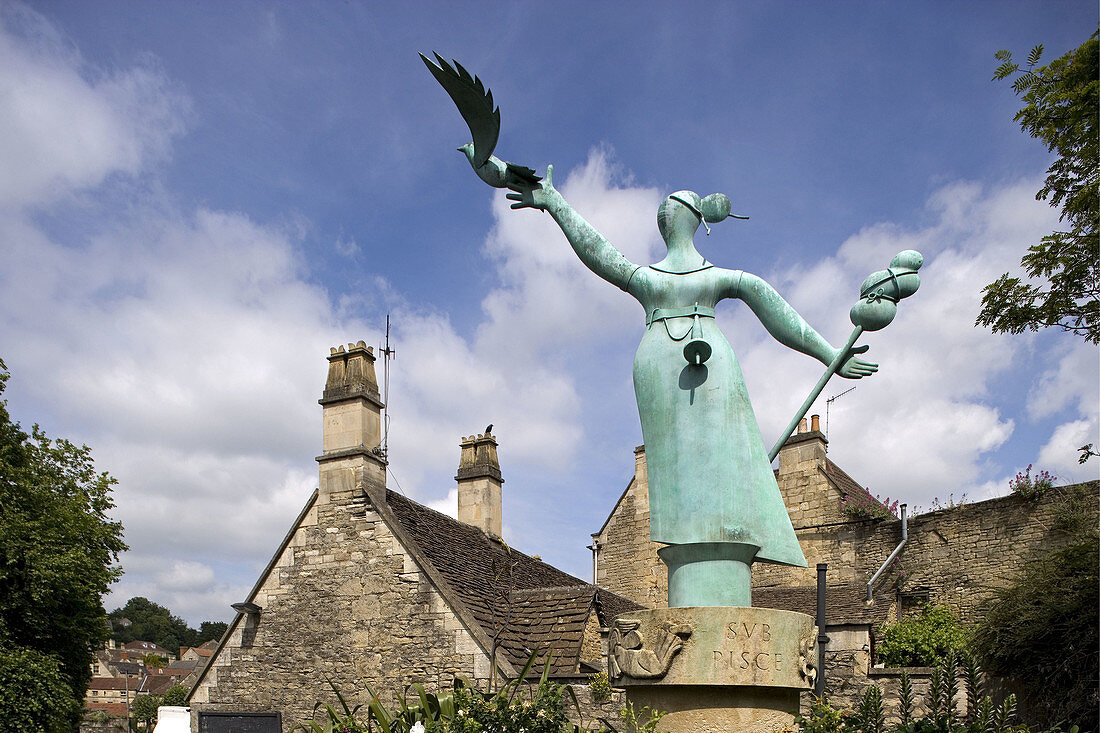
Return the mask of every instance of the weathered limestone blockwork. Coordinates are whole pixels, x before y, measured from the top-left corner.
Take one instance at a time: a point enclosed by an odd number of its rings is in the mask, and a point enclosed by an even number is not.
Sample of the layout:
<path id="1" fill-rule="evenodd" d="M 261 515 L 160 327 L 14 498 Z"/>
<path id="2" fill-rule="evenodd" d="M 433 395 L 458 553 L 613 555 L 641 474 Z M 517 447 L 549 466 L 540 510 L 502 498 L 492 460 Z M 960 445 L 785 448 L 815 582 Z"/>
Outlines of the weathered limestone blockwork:
<path id="1" fill-rule="evenodd" d="M 1055 490 L 1036 502 L 1013 495 L 911 517 L 908 522 L 909 540 L 898 559 L 874 585 L 875 603 L 859 613 L 858 623 L 831 614 L 827 623 L 832 640 L 827 663 L 829 692 L 841 703 L 854 701 L 869 682 L 895 690 L 897 678 L 871 668 L 874 626 L 895 620 L 924 601 L 949 607 L 964 623 L 973 622 L 976 611 L 993 587 L 1011 582 L 1035 552 L 1055 549 L 1067 540 L 1058 527 L 1064 493 L 1077 492 L 1085 498 L 1085 521 L 1095 526 L 1099 519 L 1100 481 Z M 753 567 L 753 586 L 763 598 L 776 596 L 763 590 L 801 587 L 812 592 L 817 562 L 828 562 L 828 583 L 862 593 L 862 588 L 901 541 L 901 520 L 856 520 L 843 513 L 839 500 L 865 490 L 827 459 L 823 434 L 812 430 L 793 436 L 780 453 L 777 480 L 810 568 L 800 569 L 756 563 Z M 644 449 L 636 454 L 637 473 L 594 540 L 599 547 L 597 583 L 646 606 L 661 608 L 666 597 L 667 571 L 656 555 L 657 544 L 650 541 Z M 923 677 L 913 678 L 918 691 L 927 683 Z M 852 633 L 835 632 L 847 623 Z"/>
<path id="2" fill-rule="evenodd" d="M 249 711 L 281 711 L 285 725 L 310 716 L 315 701 L 332 697 L 323 680 L 339 681 L 351 699 L 367 699 L 363 681 L 371 681 L 390 694 L 415 681 L 445 689 L 457 673 L 484 680 L 490 668 L 485 654 L 375 512 L 364 509 L 362 502 L 351 499 L 313 505 L 254 597 L 262 612 L 239 623 L 190 700 L 194 710 Z"/>
<path id="3" fill-rule="evenodd" d="M 650 540 L 648 485 L 644 447 L 640 445 L 635 451 L 635 474 L 602 528 L 592 537 L 598 549 L 597 572 L 597 585 L 642 605 L 653 608 L 667 607 L 667 567 L 658 559 L 657 550 L 661 545 Z"/>

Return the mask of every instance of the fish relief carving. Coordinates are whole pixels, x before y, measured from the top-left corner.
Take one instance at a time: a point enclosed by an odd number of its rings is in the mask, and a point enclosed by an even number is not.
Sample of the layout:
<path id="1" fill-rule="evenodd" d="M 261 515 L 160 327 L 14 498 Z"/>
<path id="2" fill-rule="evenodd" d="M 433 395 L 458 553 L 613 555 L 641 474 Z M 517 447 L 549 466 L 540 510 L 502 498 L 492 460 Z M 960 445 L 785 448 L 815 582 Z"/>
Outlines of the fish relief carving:
<path id="1" fill-rule="evenodd" d="M 667 672 L 675 656 L 683 647 L 685 639 L 691 636 L 692 630 L 690 626 L 665 622 L 657 630 L 652 648 L 647 648 L 639 629 L 641 622 L 635 619 L 617 618 L 609 635 L 609 674 L 614 680 L 624 675 L 640 679 L 662 678 Z"/>
<path id="2" fill-rule="evenodd" d="M 798 662 L 800 674 L 806 681 L 809 686 L 814 686 L 818 674 L 817 665 L 816 645 L 815 641 L 817 633 L 816 625 L 811 631 L 810 635 L 802 638 L 799 643 L 799 658 Z"/>

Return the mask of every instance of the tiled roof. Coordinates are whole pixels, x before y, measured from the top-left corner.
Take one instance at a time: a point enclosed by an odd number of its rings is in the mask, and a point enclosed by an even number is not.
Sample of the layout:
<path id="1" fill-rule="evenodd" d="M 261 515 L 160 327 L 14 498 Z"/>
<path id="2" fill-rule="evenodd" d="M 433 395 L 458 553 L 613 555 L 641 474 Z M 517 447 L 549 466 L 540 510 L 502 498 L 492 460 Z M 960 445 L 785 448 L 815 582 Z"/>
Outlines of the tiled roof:
<path id="1" fill-rule="evenodd" d="M 142 682 L 140 692 L 158 695 L 162 694 L 170 688 L 179 683 L 179 678 L 171 675 L 148 675 Z"/>
<path id="2" fill-rule="evenodd" d="M 857 583 L 826 586 L 826 626 L 850 624 L 876 624 L 885 621 L 888 608 L 884 603 L 866 602 L 866 585 Z M 775 587 L 753 587 L 752 592 L 752 606 L 795 611 L 816 617 L 816 586 L 779 586 Z"/>
<path id="3" fill-rule="evenodd" d="M 497 635 L 501 654 L 518 672 L 536 648 L 553 650 L 551 674 L 557 677 L 579 674 L 579 656 L 585 627 L 594 606 L 602 626 L 607 624 L 611 615 L 641 607 L 626 599 L 598 588 L 508 546 L 502 540 L 491 538 L 477 528 L 430 509 L 388 489 L 384 495 L 385 504 L 410 544 L 409 549 L 421 563 L 428 562 L 447 587 L 440 590 L 463 606 L 490 642 Z M 382 493 L 368 490 L 372 503 L 378 506 Z"/>
<path id="4" fill-rule="evenodd" d="M 826 476 L 837 488 L 846 499 L 854 495 L 861 495 L 867 497 L 880 504 L 882 504 L 869 490 L 862 486 L 836 465 L 836 464 L 826 457 L 824 471 Z"/>
<path id="5" fill-rule="evenodd" d="M 85 701 L 85 708 L 88 710 L 107 712 L 109 715 L 126 716 L 128 712 L 128 705 L 124 702 L 115 702 Z"/>
<path id="6" fill-rule="evenodd" d="M 138 683 L 133 680 L 128 680 L 124 678 L 104 677 L 92 677 L 89 681 L 88 690 L 132 690 L 136 689 Z"/>

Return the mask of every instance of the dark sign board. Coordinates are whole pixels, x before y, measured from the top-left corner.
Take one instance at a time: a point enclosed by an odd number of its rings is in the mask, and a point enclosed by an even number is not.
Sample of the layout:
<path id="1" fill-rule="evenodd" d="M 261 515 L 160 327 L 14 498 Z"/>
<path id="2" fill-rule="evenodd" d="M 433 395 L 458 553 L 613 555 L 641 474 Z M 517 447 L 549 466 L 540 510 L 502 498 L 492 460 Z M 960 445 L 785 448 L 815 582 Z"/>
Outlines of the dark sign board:
<path id="1" fill-rule="evenodd" d="M 281 733 L 281 714 L 277 712 L 257 713 L 233 712 L 198 712 L 198 728 L 200 733 Z"/>

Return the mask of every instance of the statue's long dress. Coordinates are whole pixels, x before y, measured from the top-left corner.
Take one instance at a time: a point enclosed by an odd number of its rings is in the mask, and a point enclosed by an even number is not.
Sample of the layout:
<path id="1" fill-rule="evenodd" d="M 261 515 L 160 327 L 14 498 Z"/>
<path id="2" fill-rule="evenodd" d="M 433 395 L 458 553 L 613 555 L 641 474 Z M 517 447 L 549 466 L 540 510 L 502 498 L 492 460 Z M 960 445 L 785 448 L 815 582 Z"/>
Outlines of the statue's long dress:
<path id="1" fill-rule="evenodd" d="M 806 565 L 773 473 L 736 356 L 711 315 L 719 297 L 719 269 L 710 267 L 686 273 L 667 273 L 646 266 L 635 271 L 627 288 L 645 307 L 648 325 L 634 359 L 633 376 L 645 446 L 649 486 L 651 538 L 661 543 L 742 542 L 760 546 L 755 560 L 799 566 Z M 702 366 L 690 366 L 684 358 L 684 345 L 700 337 L 710 345 L 713 353 Z M 694 311 L 697 305 L 702 317 L 683 315 L 659 316 Z"/>

